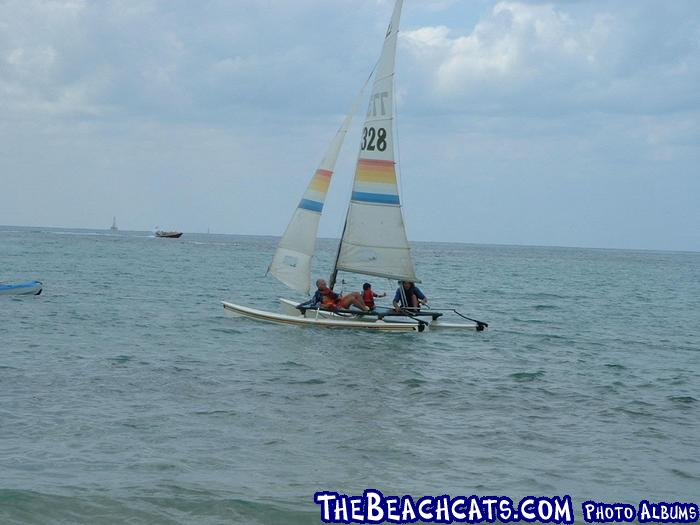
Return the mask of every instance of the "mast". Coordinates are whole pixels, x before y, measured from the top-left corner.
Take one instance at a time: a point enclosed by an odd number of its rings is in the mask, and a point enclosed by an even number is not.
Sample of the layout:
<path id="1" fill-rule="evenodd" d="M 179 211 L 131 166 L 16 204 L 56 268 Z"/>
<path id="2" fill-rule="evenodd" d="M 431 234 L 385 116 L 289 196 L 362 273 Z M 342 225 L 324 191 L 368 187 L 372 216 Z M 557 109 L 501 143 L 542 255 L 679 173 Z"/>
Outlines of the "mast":
<path id="1" fill-rule="evenodd" d="M 329 281 L 329 285 L 330 289 L 334 289 L 335 284 L 337 279 L 338 269 L 338 260 L 339 260 L 342 243 L 342 238 L 344 237 L 347 225 L 347 215 L 349 212 L 349 205 L 348 207 L 348 212 L 346 212 L 346 216 L 341 235 L 341 237 L 336 255 L 332 272 Z"/>

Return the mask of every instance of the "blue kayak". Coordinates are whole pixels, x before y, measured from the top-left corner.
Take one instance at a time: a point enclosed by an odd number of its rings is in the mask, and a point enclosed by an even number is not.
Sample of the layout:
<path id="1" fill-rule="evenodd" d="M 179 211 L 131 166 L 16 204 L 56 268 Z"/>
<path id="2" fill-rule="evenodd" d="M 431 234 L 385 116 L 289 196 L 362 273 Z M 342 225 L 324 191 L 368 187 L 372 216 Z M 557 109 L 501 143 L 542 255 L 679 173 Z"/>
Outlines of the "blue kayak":
<path id="1" fill-rule="evenodd" d="M 20 283 L 0 283 L 0 296 L 5 295 L 39 295 L 42 291 L 42 283 L 39 281 L 34 280 Z"/>

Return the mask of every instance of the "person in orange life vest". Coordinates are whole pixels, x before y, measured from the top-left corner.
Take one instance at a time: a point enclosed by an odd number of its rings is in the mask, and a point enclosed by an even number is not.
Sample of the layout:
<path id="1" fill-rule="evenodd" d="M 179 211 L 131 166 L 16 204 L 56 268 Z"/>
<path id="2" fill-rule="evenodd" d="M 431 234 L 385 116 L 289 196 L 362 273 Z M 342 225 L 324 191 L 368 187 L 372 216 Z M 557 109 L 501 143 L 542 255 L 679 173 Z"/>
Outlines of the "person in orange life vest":
<path id="1" fill-rule="evenodd" d="M 387 293 L 378 294 L 373 291 L 370 283 L 367 282 L 363 284 L 363 289 L 362 298 L 364 303 L 372 310 L 375 308 L 374 298 L 381 297 L 385 297 Z"/>
<path id="2" fill-rule="evenodd" d="M 316 282 L 317 289 L 312 298 L 308 301 L 297 306 L 308 308 L 318 308 L 332 310 L 340 308 L 345 309 L 352 305 L 357 307 L 362 310 L 366 311 L 370 309 L 365 305 L 359 292 L 352 292 L 342 296 L 332 291 L 327 285 L 325 279 L 318 279 Z"/>

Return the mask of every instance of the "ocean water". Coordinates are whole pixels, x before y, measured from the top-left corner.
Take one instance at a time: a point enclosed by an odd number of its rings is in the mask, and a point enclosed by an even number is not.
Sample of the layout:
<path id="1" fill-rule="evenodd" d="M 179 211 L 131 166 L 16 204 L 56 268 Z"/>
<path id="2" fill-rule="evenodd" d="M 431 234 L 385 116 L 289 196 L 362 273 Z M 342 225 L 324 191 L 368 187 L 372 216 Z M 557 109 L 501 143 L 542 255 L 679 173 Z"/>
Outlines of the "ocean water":
<path id="1" fill-rule="evenodd" d="M 700 492 L 700 253 L 686 253 L 415 243 L 414 254 L 423 289 L 434 305 L 450 305 L 491 325 L 484 333 L 380 334 L 278 326 L 225 316 L 221 299 L 276 310 L 278 296 L 297 297 L 264 273 L 276 243 L 274 238 L 186 234 L 179 240 L 156 239 L 147 233 L 1 227 L 0 232 L 0 280 L 40 279 L 45 292 L 39 297 L 0 298 L 0 524 L 109 523 L 188 524 L 248 523 L 253 524 L 319 523 L 313 492 L 324 489 L 358 495 L 369 486 L 388 494 L 523 495 L 571 495 L 575 502 L 591 499 L 637 503 L 642 499 L 699 502 Z M 321 240 L 315 275 L 327 275 L 336 242 Z M 374 290 L 392 292 L 393 284 L 374 278 Z M 363 279 L 349 274 L 345 289 L 358 289 Z"/>

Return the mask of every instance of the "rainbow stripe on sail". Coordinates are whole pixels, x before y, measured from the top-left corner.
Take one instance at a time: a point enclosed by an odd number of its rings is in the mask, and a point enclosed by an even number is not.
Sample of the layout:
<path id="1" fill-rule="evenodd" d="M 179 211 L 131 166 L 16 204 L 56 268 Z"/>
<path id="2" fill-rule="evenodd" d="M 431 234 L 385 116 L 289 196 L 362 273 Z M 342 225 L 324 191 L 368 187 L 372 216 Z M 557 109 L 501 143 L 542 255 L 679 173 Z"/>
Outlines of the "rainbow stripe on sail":
<path id="1" fill-rule="evenodd" d="M 353 190 L 351 198 L 352 201 L 376 204 L 395 205 L 400 205 L 395 169 L 395 163 L 391 160 L 376 160 L 359 158 L 357 165 Z"/>
<path id="2" fill-rule="evenodd" d="M 330 183 L 333 172 L 328 170 L 318 169 L 315 173 L 310 182 L 298 206 L 298 208 L 320 213 L 322 212 L 326 196 Z"/>

